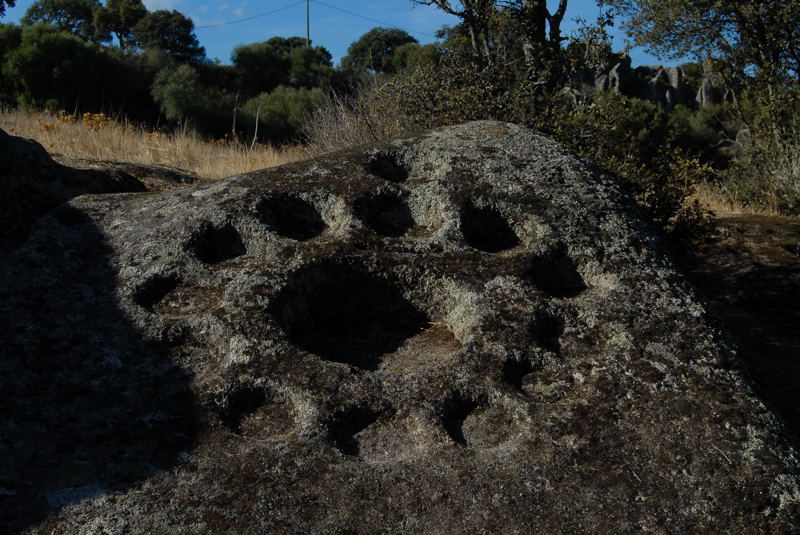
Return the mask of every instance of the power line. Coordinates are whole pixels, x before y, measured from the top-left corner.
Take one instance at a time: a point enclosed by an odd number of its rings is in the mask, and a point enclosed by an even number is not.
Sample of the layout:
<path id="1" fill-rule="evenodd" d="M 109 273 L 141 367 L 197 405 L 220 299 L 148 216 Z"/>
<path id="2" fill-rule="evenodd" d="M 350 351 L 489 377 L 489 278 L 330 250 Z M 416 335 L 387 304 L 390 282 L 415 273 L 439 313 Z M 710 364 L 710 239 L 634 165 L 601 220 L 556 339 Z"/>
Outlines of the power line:
<path id="1" fill-rule="evenodd" d="M 307 0 L 299 0 L 299 1 L 283 7 L 267 12 L 231 21 L 195 27 L 195 30 L 202 29 L 225 26 L 231 24 L 242 22 L 266 16 L 274 14 L 296 6 L 301 4 L 306 3 Z"/>
<path id="2" fill-rule="evenodd" d="M 409 29 L 403 28 L 393 24 L 368 17 L 359 14 L 351 11 L 327 4 L 318 0 L 311 0 L 313 3 L 353 16 L 389 27 L 403 30 L 407 32 L 434 38 L 438 36 L 428 33 Z"/>

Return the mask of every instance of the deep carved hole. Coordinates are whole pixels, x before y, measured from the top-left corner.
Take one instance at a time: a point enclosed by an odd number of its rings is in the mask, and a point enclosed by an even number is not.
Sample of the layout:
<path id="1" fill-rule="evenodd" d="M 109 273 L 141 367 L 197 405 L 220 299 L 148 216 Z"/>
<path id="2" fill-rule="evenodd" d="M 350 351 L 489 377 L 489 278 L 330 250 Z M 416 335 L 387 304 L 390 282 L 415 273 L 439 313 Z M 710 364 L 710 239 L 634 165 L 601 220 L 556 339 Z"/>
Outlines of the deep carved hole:
<path id="1" fill-rule="evenodd" d="M 460 228 L 467 243 L 471 246 L 484 252 L 495 253 L 513 248 L 519 244 L 520 240 L 512 228 L 497 210 L 491 207 L 479 207 L 469 204 L 462 209 L 460 217 Z"/>
<path id="2" fill-rule="evenodd" d="M 391 153 L 383 152 L 374 156 L 367 164 L 367 171 L 372 174 L 379 177 L 392 182 L 400 182 L 405 181 L 408 177 L 408 172 L 398 161 L 397 157 Z"/>
<path id="3" fill-rule="evenodd" d="M 467 441 L 464 435 L 464 423 L 468 416 L 479 407 L 479 403 L 466 397 L 459 393 L 455 393 L 445 400 L 442 409 L 441 423 L 447 433 L 453 441 L 459 444 L 467 445 Z"/>
<path id="4" fill-rule="evenodd" d="M 209 225 L 204 226 L 199 233 L 192 241 L 192 247 L 197 258 L 201 261 L 208 264 L 217 264 L 246 254 L 246 248 L 239 233 L 230 223 L 220 228 Z"/>
<path id="5" fill-rule="evenodd" d="M 356 215 L 369 227 L 381 235 L 389 237 L 398 237 L 404 235 L 415 223 L 410 209 L 404 200 L 392 193 L 386 193 L 375 196 L 365 197 L 356 202 L 355 209 Z"/>
<path id="6" fill-rule="evenodd" d="M 325 230 L 325 224 L 320 214 L 310 203 L 300 198 L 289 195 L 279 195 L 262 200 L 256 208 L 259 219 L 271 230 L 283 236 L 299 241 L 304 241 L 320 235 Z"/>
<path id="7" fill-rule="evenodd" d="M 147 280 L 134 294 L 134 301 L 148 311 L 153 312 L 156 305 L 160 302 L 181 283 L 180 279 L 174 275 L 156 275 Z"/>
<path id="8" fill-rule="evenodd" d="M 535 315 L 533 320 L 530 325 L 529 330 L 532 339 L 535 344 L 558 355 L 561 351 L 560 338 L 564 331 L 565 327 L 564 320 L 547 312 L 540 312 Z"/>
<path id="9" fill-rule="evenodd" d="M 349 409 L 338 413 L 327 423 L 328 437 L 342 454 L 352 456 L 357 456 L 359 452 L 359 446 L 357 434 L 377 421 L 380 415 L 377 411 L 364 407 L 353 407 Z"/>
<path id="10" fill-rule="evenodd" d="M 237 434 L 241 434 L 241 426 L 244 419 L 267 402 L 266 395 L 264 388 L 260 386 L 252 384 L 242 384 L 236 386 L 228 393 L 220 397 L 217 401 L 217 406 L 220 419 L 224 426 Z"/>
<path id="11" fill-rule="evenodd" d="M 796 256 L 800 257 L 800 243 L 795 243 L 797 244 L 788 244 L 781 246 L 788 252 Z"/>
<path id="12" fill-rule="evenodd" d="M 292 274 L 271 309 L 272 314 L 285 330 L 291 341 L 299 347 L 324 359 L 343 363 L 369 370 L 376 370 L 383 355 L 393 352 L 407 339 L 418 334 L 428 326 L 429 318 L 405 299 L 398 289 L 385 281 L 358 269 L 344 265 L 324 263 L 303 268 Z"/>
<path id="13" fill-rule="evenodd" d="M 533 367 L 531 363 L 528 359 L 515 359 L 511 358 L 506 360 L 503 367 L 503 377 L 505 381 L 515 387 L 519 390 L 523 390 L 524 378 L 534 371 Z"/>
<path id="14" fill-rule="evenodd" d="M 562 247 L 544 256 L 536 259 L 527 274 L 526 278 L 541 290 L 554 297 L 574 297 L 586 290 L 587 286 L 577 269 L 576 265 Z"/>

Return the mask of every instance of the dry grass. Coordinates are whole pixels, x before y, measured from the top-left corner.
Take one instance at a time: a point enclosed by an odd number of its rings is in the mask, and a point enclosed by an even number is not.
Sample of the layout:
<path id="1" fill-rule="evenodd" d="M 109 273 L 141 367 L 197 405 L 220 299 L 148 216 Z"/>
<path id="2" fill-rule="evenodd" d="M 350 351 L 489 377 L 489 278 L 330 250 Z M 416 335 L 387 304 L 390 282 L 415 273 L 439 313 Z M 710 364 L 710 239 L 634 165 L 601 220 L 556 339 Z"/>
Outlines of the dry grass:
<path id="1" fill-rule="evenodd" d="M 758 203 L 753 203 L 752 199 L 739 199 L 735 193 L 728 190 L 722 185 L 700 184 L 695 187 L 695 193 L 688 199 L 698 201 L 702 206 L 718 215 L 737 215 L 741 214 L 777 216 L 783 214 L 778 205 L 777 199 L 773 197 L 763 199 Z"/>
<path id="2" fill-rule="evenodd" d="M 89 114 L 79 117 L 42 112 L 30 113 L 19 110 L 0 110 L 0 127 L 9 134 L 32 138 L 42 144 L 50 153 L 71 158 L 81 158 L 164 165 L 189 171 L 207 179 L 220 179 L 231 175 L 274 166 L 300 160 L 306 157 L 303 149 L 299 146 L 280 148 L 264 145 L 247 146 L 239 143 L 219 142 L 204 142 L 181 133 L 168 134 L 152 131 L 127 123 L 118 123 L 101 114 Z"/>

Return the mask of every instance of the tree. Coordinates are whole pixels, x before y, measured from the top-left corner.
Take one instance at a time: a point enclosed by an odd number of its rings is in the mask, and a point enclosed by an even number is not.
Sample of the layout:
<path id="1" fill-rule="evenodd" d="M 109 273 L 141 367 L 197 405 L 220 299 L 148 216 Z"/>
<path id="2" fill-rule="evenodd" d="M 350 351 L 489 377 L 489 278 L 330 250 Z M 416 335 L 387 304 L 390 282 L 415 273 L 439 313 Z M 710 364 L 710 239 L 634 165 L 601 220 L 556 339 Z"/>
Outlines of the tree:
<path id="1" fill-rule="evenodd" d="M 435 64 L 441 55 L 440 45 L 435 44 L 421 45 L 414 43 L 408 43 L 397 48 L 392 58 L 392 64 L 394 72 L 409 72 L 423 65 L 431 64 Z"/>
<path id="2" fill-rule="evenodd" d="M 638 45 L 644 46 L 647 51 L 661 57 L 675 59 L 691 55 L 701 59 L 716 59 L 728 64 L 743 77 L 751 70 L 755 76 L 774 81 L 776 77 L 789 76 L 800 82 L 800 2 L 790 0 L 609 0 L 617 13 L 627 18 L 625 28 Z"/>
<path id="3" fill-rule="evenodd" d="M 397 48 L 408 43 L 417 43 L 417 40 L 404 31 L 399 29 L 376 27 L 363 35 L 348 47 L 347 55 L 341 59 L 341 65 L 343 69 L 353 71 L 362 71 L 369 70 L 382 73 L 395 73 L 395 68 L 392 62 L 392 58 Z"/>
<path id="4" fill-rule="evenodd" d="M 120 47 L 124 49 L 135 45 L 136 43 L 133 37 L 133 29 L 147 14 L 147 10 L 141 0 L 107 0 L 106 5 L 95 11 L 94 25 L 100 32 L 111 33 L 117 38 Z"/>
<path id="5" fill-rule="evenodd" d="M 23 29 L 20 46 L 8 54 L 2 73 L 14 82 L 20 104 L 45 104 L 72 108 L 82 103 L 99 101 L 105 85 L 108 72 L 106 57 L 97 48 L 88 45 L 72 34 L 60 31 L 55 27 L 43 24 L 38 24 Z"/>
<path id="6" fill-rule="evenodd" d="M 205 57 L 205 50 L 199 43 L 194 33 L 194 24 L 192 20 L 175 10 L 159 10 L 146 14 L 132 29 L 132 35 L 142 49 L 156 49 L 162 51 L 177 61 L 193 63 L 202 61 Z"/>
<path id="7" fill-rule="evenodd" d="M 549 83 L 554 79 L 553 72 L 560 67 L 563 38 L 561 32 L 561 24 L 566 13 L 568 0 L 559 0 L 556 9 L 551 11 L 548 7 L 546 0 L 462 0 L 455 2 L 448 0 L 411 0 L 416 4 L 434 6 L 449 14 L 459 18 L 467 33 L 475 62 L 479 67 L 490 66 L 495 62 L 499 50 L 507 47 L 502 34 L 513 28 L 521 43 L 526 63 L 542 81 Z"/>
<path id="8" fill-rule="evenodd" d="M 327 85 L 333 75 L 332 57 L 329 51 L 323 47 L 308 47 L 304 38 L 298 37 L 274 37 L 266 41 L 237 46 L 232 53 L 231 59 L 238 72 L 245 93 L 252 96 L 271 91 L 280 85 L 299 87 L 321 87 Z"/>
<path id="9" fill-rule="evenodd" d="M 98 0 L 36 0 L 28 9 L 21 21 L 22 25 L 29 26 L 39 23 L 49 24 L 61 31 L 65 31 L 74 34 L 84 41 L 89 42 L 103 42 L 110 36 L 106 33 L 96 31 L 95 22 L 95 12 L 103 8 Z"/>
<path id="10" fill-rule="evenodd" d="M 15 5 L 15 0 L 0 0 L 0 16 L 4 16 L 5 14 L 5 9 L 6 5 L 10 7 L 14 7 Z"/>
<path id="11" fill-rule="evenodd" d="M 258 117 L 259 124 L 263 126 L 262 134 L 274 140 L 287 140 L 297 135 L 303 125 L 308 114 L 321 104 L 323 100 L 322 90 L 318 88 L 309 89 L 280 86 L 269 93 L 264 93 L 246 102 L 243 110 L 252 118 Z"/>
<path id="12" fill-rule="evenodd" d="M 182 122 L 187 120 L 193 110 L 199 107 L 197 73 L 193 68 L 187 65 L 182 65 L 175 69 L 164 69 L 157 74 L 152 87 L 151 93 L 154 99 L 159 105 L 164 114 L 168 119 Z"/>
<path id="13" fill-rule="evenodd" d="M 309 47 L 305 45 L 301 47 L 295 48 L 289 53 L 290 69 L 290 83 L 293 87 L 306 88 L 322 87 L 328 85 L 333 74 L 332 61 L 332 57 L 329 51 L 323 47 Z"/>
<path id="14" fill-rule="evenodd" d="M 231 59 L 238 72 L 246 93 L 253 95 L 270 91 L 279 85 L 288 83 L 290 64 L 288 57 L 268 41 L 237 46 L 233 51 Z"/>

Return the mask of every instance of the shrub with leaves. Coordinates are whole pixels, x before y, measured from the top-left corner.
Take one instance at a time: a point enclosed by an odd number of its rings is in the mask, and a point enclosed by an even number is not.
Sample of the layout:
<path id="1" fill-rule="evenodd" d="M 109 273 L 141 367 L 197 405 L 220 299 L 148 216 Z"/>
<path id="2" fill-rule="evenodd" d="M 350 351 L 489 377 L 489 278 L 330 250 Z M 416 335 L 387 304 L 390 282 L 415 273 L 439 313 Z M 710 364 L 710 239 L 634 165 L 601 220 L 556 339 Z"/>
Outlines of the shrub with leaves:
<path id="1" fill-rule="evenodd" d="M 192 111 L 199 107 L 197 73 L 193 68 L 187 65 L 183 65 L 175 69 L 164 69 L 156 75 L 151 91 L 153 98 L 159 105 L 164 114 L 168 119 L 185 123 L 190 117 Z"/>
<path id="2" fill-rule="evenodd" d="M 298 136 L 303 126 L 306 116 L 323 102 L 323 93 L 319 88 L 309 89 L 280 86 L 269 93 L 264 93 L 247 101 L 243 108 L 244 114 L 256 124 L 261 135 L 269 139 L 285 141 Z"/>

